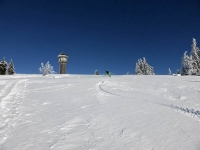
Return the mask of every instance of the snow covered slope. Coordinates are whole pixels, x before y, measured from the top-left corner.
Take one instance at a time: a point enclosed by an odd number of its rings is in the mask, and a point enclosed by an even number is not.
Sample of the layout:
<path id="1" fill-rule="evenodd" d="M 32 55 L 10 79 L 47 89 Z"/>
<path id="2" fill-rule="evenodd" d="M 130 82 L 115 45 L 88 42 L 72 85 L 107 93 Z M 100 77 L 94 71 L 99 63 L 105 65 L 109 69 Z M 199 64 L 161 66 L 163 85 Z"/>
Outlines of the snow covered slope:
<path id="1" fill-rule="evenodd" d="M 135 76 L 131 75 L 125 76 L 113 76 L 110 78 L 106 76 L 80 75 L 51 75 L 47 76 L 35 75 L 16 75 L 12 76 L 0 76 L 0 150 L 132 150 L 200 150 L 200 77 L 180 76 Z"/>

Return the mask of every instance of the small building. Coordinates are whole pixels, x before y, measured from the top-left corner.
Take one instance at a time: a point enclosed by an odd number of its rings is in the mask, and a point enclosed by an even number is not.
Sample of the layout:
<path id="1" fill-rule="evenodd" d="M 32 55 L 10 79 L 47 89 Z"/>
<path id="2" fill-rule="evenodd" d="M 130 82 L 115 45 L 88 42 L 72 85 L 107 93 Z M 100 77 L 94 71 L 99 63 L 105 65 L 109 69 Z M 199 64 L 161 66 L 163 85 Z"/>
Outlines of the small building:
<path id="1" fill-rule="evenodd" d="M 63 52 L 58 55 L 59 62 L 58 60 L 59 64 L 59 73 L 62 74 L 66 74 L 66 65 L 68 60 L 68 56 Z"/>

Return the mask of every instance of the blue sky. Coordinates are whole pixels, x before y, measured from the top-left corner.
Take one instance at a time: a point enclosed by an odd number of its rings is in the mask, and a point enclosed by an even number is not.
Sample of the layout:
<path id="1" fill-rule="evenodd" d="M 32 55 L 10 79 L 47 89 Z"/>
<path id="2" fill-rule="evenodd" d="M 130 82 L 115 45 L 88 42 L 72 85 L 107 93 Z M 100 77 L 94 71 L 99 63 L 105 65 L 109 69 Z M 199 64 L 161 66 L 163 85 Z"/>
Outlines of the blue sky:
<path id="1" fill-rule="evenodd" d="M 13 59 L 17 73 L 35 74 L 39 73 L 38 69 L 41 62 L 50 62 L 56 72 L 59 72 L 59 68 L 57 55 L 63 51 L 69 56 L 67 67 L 67 73 L 72 74 L 94 74 L 95 69 L 99 70 L 99 74 L 104 74 L 104 70 L 108 70 L 115 74 L 126 74 L 128 70 L 132 75 L 135 71 L 135 64 L 139 58 L 145 57 L 148 63 L 153 66 L 156 74 L 167 74 L 169 66 L 174 74 L 181 65 L 181 59 L 185 51 L 190 52 L 193 37 L 197 39 L 197 44 L 200 48 L 200 2 L 197 0 L 187 0 L 183 1 L 179 0 L 109 0 L 20 0 L 0 0 L 0 59 L 5 57 L 8 62 Z"/>

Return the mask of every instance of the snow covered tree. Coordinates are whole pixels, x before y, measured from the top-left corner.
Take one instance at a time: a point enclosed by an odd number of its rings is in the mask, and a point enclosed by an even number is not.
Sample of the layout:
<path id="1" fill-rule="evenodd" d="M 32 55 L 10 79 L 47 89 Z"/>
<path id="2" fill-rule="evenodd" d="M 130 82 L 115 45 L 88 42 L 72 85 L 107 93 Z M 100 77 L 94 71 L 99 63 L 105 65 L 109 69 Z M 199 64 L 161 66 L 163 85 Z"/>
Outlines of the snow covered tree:
<path id="1" fill-rule="evenodd" d="M 137 75 L 142 75 L 143 74 L 142 67 L 143 69 L 142 65 L 143 67 L 142 60 L 140 59 L 138 59 L 138 63 L 136 63 L 136 66 L 135 71 Z"/>
<path id="2" fill-rule="evenodd" d="M 181 75 L 191 75 L 196 74 L 197 70 L 195 69 L 194 68 L 195 63 L 192 56 L 193 55 L 189 56 L 187 55 L 187 51 L 186 51 L 183 56 L 182 59 L 181 67 L 180 71 Z"/>
<path id="3" fill-rule="evenodd" d="M 190 57 L 191 55 L 194 62 L 193 63 L 193 75 L 199 75 L 200 73 L 200 51 L 198 47 L 197 48 L 197 44 L 196 39 L 193 38 L 193 44 L 190 46 L 192 47 L 190 55 Z"/>
<path id="4" fill-rule="evenodd" d="M 135 71 L 137 75 L 154 75 L 154 71 L 153 67 L 148 64 L 144 56 L 142 61 L 142 59 L 138 59 L 138 63 L 137 61 Z"/>
<path id="5" fill-rule="evenodd" d="M 54 68 L 50 65 L 49 61 L 44 65 L 45 64 L 41 63 L 41 68 L 40 66 L 39 70 L 44 76 L 48 74 L 53 74 L 56 72 L 52 69 Z"/>
<path id="6" fill-rule="evenodd" d="M 181 68 L 180 73 L 183 75 L 200 75 L 200 51 L 198 47 L 197 48 L 197 44 L 196 39 L 193 38 L 193 39 L 192 43 L 193 42 L 191 46 L 192 48 L 190 54 L 190 55 L 189 57 L 186 53 L 188 52 L 185 52 L 183 58 L 182 56 Z"/>
<path id="7" fill-rule="evenodd" d="M 168 71 L 168 75 L 172 75 L 171 69 L 169 67 Z"/>
<path id="8" fill-rule="evenodd" d="M 6 73 L 7 67 L 7 63 L 4 57 L 3 59 L 0 63 L 0 75 L 5 75 Z"/>
<path id="9" fill-rule="evenodd" d="M 15 70 L 14 65 L 12 61 L 12 58 L 7 68 L 6 74 L 11 75 L 13 75 L 15 73 L 14 68 Z"/>
<path id="10" fill-rule="evenodd" d="M 98 70 L 95 70 L 95 74 L 93 75 L 99 75 L 99 74 Z"/>
<path id="11" fill-rule="evenodd" d="M 192 47 L 190 55 L 192 56 L 195 61 L 200 61 L 200 51 L 198 47 L 197 48 L 197 44 L 196 39 L 193 38 L 193 44 L 190 46 Z"/>
<path id="12" fill-rule="evenodd" d="M 154 75 L 154 71 L 153 67 L 147 64 L 146 71 L 146 75 Z"/>

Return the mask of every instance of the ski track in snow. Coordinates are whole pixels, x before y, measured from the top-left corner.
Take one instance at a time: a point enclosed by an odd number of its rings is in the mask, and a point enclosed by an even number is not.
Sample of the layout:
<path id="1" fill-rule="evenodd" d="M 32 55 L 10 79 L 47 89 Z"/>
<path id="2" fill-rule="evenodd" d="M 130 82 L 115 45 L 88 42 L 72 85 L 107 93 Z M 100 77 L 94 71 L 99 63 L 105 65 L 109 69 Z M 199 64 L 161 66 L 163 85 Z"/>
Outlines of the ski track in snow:
<path id="1" fill-rule="evenodd" d="M 106 143 L 107 138 L 108 139 L 112 139 L 112 143 L 114 144 L 119 142 L 123 142 L 123 147 L 119 146 L 124 149 L 128 149 L 147 150 L 153 150 L 153 149 L 148 138 L 143 135 L 137 131 L 137 132 L 132 133 L 132 130 L 130 130 L 126 128 L 120 130 L 106 129 L 106 124 L 110 122 L 109 121 L 106 117 L 107 116 L 99 115 L 95 115 L 88 118 L 76 117 L 72 117 L 69 121 L 62 123 L 58 128 L 53 131 L 56 132 L 62 132 L 62 136 L 56 136 L 51 140 L 51 144 L 49 144 L 49 150 L 63 150 L 63 146 L 66 149 L 92 149 L 90 150 L 95 149 L 96 146 L 105 145 L 105 143 L 108 147 L 111 143 Z M 97 98 L 100 104 L 103 104 L 104 107 L 106 107 L 106 99 L 111 95 L 124 97 L 121 95 L 115 94 L 107 91 L 102 88 L 101 84 L 107 83 L 104 81 L 100 81 L 96 86 L 97 94 Z M 107 137 L 101 136 L 101 133 L 97 132 L 102 130 L 103 129 L 108 131 L 105 132 L 109 134 L 105 136 Z M 76 144 L 77 145 L 71 144 L 75 142 L 74 137 L 76 140 Z"/>
<path id="2" fill-rule="evenodd" d="M 193 119 L 200 121 L 200 110 L 192 108 L 183 107 L 179 106 L 176 106 L 172 104 L 162 104 L 162 103 L 146 101 L 154 104 L 166 107 L 178 112 L 192 118 Z M 167 99 L 171 101 L 172 100 L 182 100 L 187 99 L 187 96 L 180 96 L 180 93 L 178 97 L 177 96 L 173 96 L 173 94 L 169 92 L 170 91 L 166 88 L 161 88 L 158 90 L 148 90 L 148 92 L 146 93 L 142 90 L 134 89 L 135 91 L 139 91 L 139 92 L 147 94 L 147 93 L 151 95 L 158 96 L 160 97 L 162 94 L 163 98 Z M 127 98 L 133 99 L 134 98 L 123 96 L 124 95 L 119 95 L 108 91 L 102 88 L 101 85 L 107 83 L 107 85 L 116 86 L 120 86 L 115 83 L 111 83 L 103 81 L 101 81 L 96 85 L 98 85 L 98 89 L 99 94 L 104 96 L 106 95 L 102 93 L 104 92 L 104 93 Z M 178 86 L 174 84 L 174 88 L 176 88 L 180 90 L 183 89 L 188 88 L 185 86 Z M 196 91 L 200 91 L 199 88 L 195 87 L 189 88 Z M 165 82 L 163 85 L 167 85 Z M 121 87 L 120 87 L 121 90 L 123 88 Z M 176 99 L 173 97 L 177 97 Z M 122 87 L 124 88 L 127 86 Z M 197 97 L 200 97 L 200 93 L 199 96 Z M 191 104 L 195 105 L 194 103 Z M 182 93 L 184 92 L 179 92 Z M 101 92 L 102 90 L 103 92 Z"/>
<path id="3" fill-rule="evenodd" d="M 22 80 L 15 80 L 11 81 L 5 85 L 5 87 L 1 90 L 0 97 L 1 98 L 0 103 L 0 115 L 1 113 L 0 122 L 0 147 L 1 149 L 1 145 L 4 144 L 4 143 L 9 136 L 8 131 L 9 133 L 10 128 L 12 128 L 15 126 L 15 122 L 17 121 L 16 115 L 17 117 L 18 113 L 17 111 L 20 103 L 23 99 L 25 95 L 23 94 L 25 93 L 24 89 L 26 86 L 26 79 Z"/>
<path id="4" fill-rule="evenodd" d="M 105 97 L 106 96 L 112 95 L 126 98 L 133 99 L 132 97 L 125 96 L 114 93 L 111 92 L 104 89 L 103 89 L 101 85 L 103 84 L 112 85 L 113 87 L 113 85 L 117 87 L 118 86 L 120 85 L 109 83 L 110 82 L 100 81 L 97 85 L 97 90 L 99 94 Z M 121 86 L 121 88 L 119 88 L 123 91 L 127 91 L 122 88 L 125 88 L 125 86 Z"/>
<path id="5" fill-rule="evenodd" d="M 114 79 L 107 78 L 100 80 L 96 77 L 95 82 L 92 86 L 87 86 L 87 90 L 83 85 L 79 87 L 77 94 L 70 97 L 72 101 L 69 100 L 75 108 L 73 113 L 66 119 L 61 121 L 55 126 L 39 131 L 47 137 L 39 139 L 45 139 L 49 150 L 65 150 L 63 149 L 78 150 L 111 149 L 114 147 L 117 149 L 149 150 L 158 149 L 156 143 L 152 143 L 151 137 L 149 137 L 142 129 L 138 130 L 131 126 L 123 126 L 123 117 L 121 118 L 113 114 L 116 118 L 112 120 L 112 118 L 109 109 L 113 107 L 117 110 L 113 112 L 119 115 L 118 110 L 119 108 L 117 102 L 126 101 L 124 102 L 133 101 L 135 102 L 129 104 L 154 105 L 153 108 L 157 108 L 164 107 L 163 111 L 168 113 L 181 114 L 188 116 L 196 121 L 200 121 L 200 108 L 198 104 L 197 97 L 200 97 L 200 88 L 196 85 L 187 85 L 182 82 L 177 84 L 165 82 L 152 82 L 148 80 L 144 81 L 138 77 L 142 84 L 133 85 L 138 82 L 133 80 L 132 84 L 119 79 L 116 83 Z M 67 92 L 71 88 L 75 87 L 74 84 L 64 84 L 58 85 L 53 82 L 47 82 L 53 84 L 50 86 L 32 86 L 33 89 L 25 90 L 27 81 L 29 79 L 23 79 L 19 78 L 0 83 L 1 86 L 5 85 L 0 92 L 0 113 L 2 114 L 0 118 L 0 147 L 5 144 L 10 135 L 10 131 L 14 130 L 16 122 L 17 122 L 20 116 L 20 112 L 17 111 L 21 103 L 25 98 L 25 92 L 30 93 L 35 93 L 37 99 L 37 94 L 46 93 L 58 92 L 62 90 Z M 53 100 L 49 101 L 47 98 L 44 102 L 42 98 L 38 97 L 39 100 L 35 100 L 34 104 L 28 106 L 40 107 L 38 110 L 42 112 L 42 109 L 48 107 L 53 104 L 57 104 Z M 79 97 L 78 94 L 84 95 L 83 90 L 88 91 L 87 95 L 84 100 L 87 99 L 92 99 L 91 103 L 85 103 L 83 102 L 79 105 L 75 103 Z M 23 149 L 30 148 L 34 148 L 34 144 L 36 136 L 29 140 Z M 179 130 L 185 135 L 187 140 L 191 140 L 192 136 L 183 129 L 185 128 L 181 126 L 176 128 Z M 143 114 L 140 116 L 148 116 L 148 112 L 144 110 L 131 111 L 136 114 Z M 64 76 L 60 76 L 51 79 L 61 81 L 67 77 Z M 47 80 L 42 79 L 43 81 L 29 82 L 35 84 L 44 84 Z M 171 149 L 170 144 L 158 147 L 161 149 Z M 27 113 L 23 116 L 30 117 L 27 121 L 32 122 L 31 117 L 32 114 Z M 74 77 L 74 79 L 78 80 L 82 76 Z M 60 105 L 60 107 L 55 107 L 58 109 L 65 106 Z M 125 116 L 127 115 L 126 111 L 122 112 Z M 42 119 L 41 117 L 36 115 L 37 119 Z M 193 95 L 189 95 L 188 92 L 193 92 Z M 171 127 L 173 123 L 168 120 Z M 157 126 L 162 129 L 162 124 Z M 20 145 L 18 145 L 17 150 L 20 150 Z M 32 127 L 36 126 L 33 122 Z M 103 113 L 108 110 L 107 114 Z M 116 100 L 116 104 L 112 101 Z M 135 98 L 140 97 L 140 100 Z M 193 101 L 190 99 L 196 99 Z M 93 103 L 94 100 L 97 103 Z M 55 111 L 59 113 L 59 110 Z"/>
<path id="6" fill-rule="evenodd" d="M 170 107 L 174 110 L 181 113 L 182 114 L 183 114 L 192 118 L 196 120 L 200 121 L 200 110 L 197 110 L 192 108 L 182 107 L 171 105 Z"/>
<path id="7" fill-rule="evenodd" d="M 113 140 L 113 142 L 117 142 L 118 138 L 119 139 L 125 142 L 124 143 L 123 148 L 126 149 L 135 150 L 133 149 L 142 150 L 153 150 L 153 147 L 150 142 L 148 138 L 143 135 L 140 134 L 139 131 L 132 132 L 134 131 L 132 130 L 127 129 L 129 128 L 125 128 L 120 131 L 113 131 L 112 135 L 111 133 L 111 137 Z M 108 86 L 113 86 L 115 90 L 115 87 L 120 87 L 120 90 L 125 91 L 129 91 L 131 88 L 126 85 L 121 84 L 121 85 L 112 82 L 104 81 L 100 81 L 97 85 L 97 90 L 100 96 L 99 98 L 101 99 L 104 98 L 105 100 L 105 97 L 111 95 L 120 97 L 124 98 L 133 99 L 132 97 L 125 96 L 114 93 L 109 91 L 102 88 L 102 85 L 105 84 Z M 124 89 L 128 87 L 128 90 Z M 104 121 L 105 123 L 105 118 Z M 98 120 L 97 118 L 96 120 Z"/>

